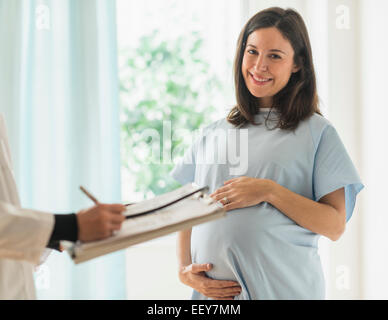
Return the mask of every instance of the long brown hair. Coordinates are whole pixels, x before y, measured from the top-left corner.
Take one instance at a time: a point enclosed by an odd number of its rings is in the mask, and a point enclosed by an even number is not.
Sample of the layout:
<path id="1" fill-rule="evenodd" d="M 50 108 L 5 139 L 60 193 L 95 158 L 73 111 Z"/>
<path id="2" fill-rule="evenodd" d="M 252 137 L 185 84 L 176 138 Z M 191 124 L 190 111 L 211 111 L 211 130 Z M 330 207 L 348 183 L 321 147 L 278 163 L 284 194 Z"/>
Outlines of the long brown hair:
<path id="1" fill-rule="evenodd" d="M 303 20 L 299 13 L 292 9 L 284 9 L 277 7 L 273 7 L 261 11 L 254 15 L 246 24 L 240 34 L 238 40 L 236 54 L 234 62 L 234 76 L 236 97 L 237 105 L 232 108 L 227 117 L 227 121 L 238 127 L 242 127 L 249 123 L 254 124 L 254 116 L 257 112 L 258 108 L 258 98 L 252 95 L 249 91 L 245 83 L 241 69 L 247 40 L 249 35 L 257 29 L 275 27 L 289 41 L 294 51 L 294 63 L 299 67 L 301 67 L 299 71 L 292 74 L 289 81 L 285 87 L 273 97 L 273 105 L 270 110 L 275 107 L 280 114 L 279 119 L 275 128 L 294 130 L 298 126 L 299 122 L 309 117 L 315 113 L 322 115 L 318 106 L 318 98 L 316 86 L 316 80 L 312 56 L 312 52 L 307 29 Z"/>

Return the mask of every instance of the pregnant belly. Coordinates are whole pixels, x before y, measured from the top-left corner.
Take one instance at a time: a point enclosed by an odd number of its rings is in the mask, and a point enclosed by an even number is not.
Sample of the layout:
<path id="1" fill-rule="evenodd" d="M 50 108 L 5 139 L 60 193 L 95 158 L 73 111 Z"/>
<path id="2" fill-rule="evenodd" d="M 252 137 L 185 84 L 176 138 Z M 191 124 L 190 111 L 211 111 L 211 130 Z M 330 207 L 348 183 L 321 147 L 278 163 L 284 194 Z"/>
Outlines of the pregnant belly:
<path id="1" fill-rule="evenodd" d="M 220 280 L 235 280 L 242 286 L 242 294 L 236 299 L 278 299 L 322 297 L 324 290 L 324 284 L 319 256 L 317 252 L 316 242 L 319 237 L 315 234 L 301 227 L 270 205 L 265 205 L 246 208 L 229 212 L 225 218 L 217 220 L 194 227 L 192 233 L 191 251 L 193 263 L 213 263 L 213 269 L 207 273 L 210 278 Z"/>
<path id="2" fill-rule="evenodd" d="M 311 246 L 312 233 L 301 227 L 269 204 L 263 203 L 261 205 L 230 211 L 225 218 L 206 223 L 193 228 L 191 244 L 191 255 L 194 263 L 213 263 L 213 268 L 207 276 L 218 279 L 238 280 L 242 273 L 259 272 L 271 266 L 267 265 L 274 257 L 301 245 L 306 248 Z"/>
<path id="3" fill-rule="evenodd" d="M 255 263 L 260 256 L 263 247 L 268 239 L 269 232 L 273 229 L 276 222 L 273 212 L 268 212 L 265 210 L 259 210 L 259 206 L 235 210 L 228 212 L 226 217 L 194 227 L 192 232 L 191 249 L 192 258 L 194 263 L 213 263 L 213 268 L 207 275 L 215 279 L 224 279 L 237 280 L 236 269 L 243 267 L 238 265 L 240 261 L 244 261 L 245 267 L 250 264 Z"/>

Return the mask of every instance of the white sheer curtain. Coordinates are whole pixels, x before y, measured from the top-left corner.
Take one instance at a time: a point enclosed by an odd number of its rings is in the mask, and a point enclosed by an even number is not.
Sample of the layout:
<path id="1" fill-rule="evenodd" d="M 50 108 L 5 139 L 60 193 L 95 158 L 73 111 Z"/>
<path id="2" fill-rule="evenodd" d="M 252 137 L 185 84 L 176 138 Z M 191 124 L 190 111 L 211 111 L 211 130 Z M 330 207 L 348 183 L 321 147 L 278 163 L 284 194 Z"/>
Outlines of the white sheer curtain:
<path id="1" fill-rule="evenodd" d="M 120 202 L 120 165 L 117 60 L 115 10 L 115 1 L 109 0 L 40 0 L 0 0 L 0 39 L 2 46 L 0 53 L 0 109 L 7 121 L 17 181 L 23 206 L 54 212 L 73 212 L 92 204 L 78 189 L 79 185 L 84 185 L 94 193 L 101 202 Z M 36 280 L 39 298 L 52 299 L 125 299 L 125 256 L 120 252 L 79 265 L 74 266 L 66 253 L 53 253 L 37 274 Z"/>

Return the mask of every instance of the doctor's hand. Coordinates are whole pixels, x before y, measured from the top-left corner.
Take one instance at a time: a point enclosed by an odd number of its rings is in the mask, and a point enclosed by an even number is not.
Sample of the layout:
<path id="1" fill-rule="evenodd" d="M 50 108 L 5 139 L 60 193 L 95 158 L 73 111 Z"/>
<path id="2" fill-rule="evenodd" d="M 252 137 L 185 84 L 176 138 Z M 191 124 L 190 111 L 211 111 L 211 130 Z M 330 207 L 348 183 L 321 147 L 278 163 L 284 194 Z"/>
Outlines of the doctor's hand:
<path id="1" fill-rule="evenodd" d="M 76 215 L 78 227 L 78 240 L 85 242 L 103 239 L 111 236 L 115 230 L 120 230 L 122 222 L 125 220 L 125 216 L 121 213 L 127 209 L 123 204 L 101 204 L 99 203 L 93 207 L 79 211 Z"/>
<path id="2" fill-rule="evenodd" d="M 186 285 L 191 287 L 198 292 L 207 297 L 217 300 L 233 300 L 235 296 L 239 295 L 241 292 L 241 288 L 237 281 L 221 280 L 215 280 L 210 278 L 206 276 L 205 271 L 209 271 L 213 268 L 211 264 L 192 264 L 180 268 L 179 273 L 179 277 L 180 281 Z"/>
<path id="3" fill-rule="evenodd" d="M 225 181 L 223 186 L 210 195 L 213 199 L 222 203 L 225 210 L 228 211 L 239 208 L 243 208 L 256 205 L 262 202 L 266 202 L 274 187 L 274 181 L 267 179 L 262 179 L 243 176 Z"/>

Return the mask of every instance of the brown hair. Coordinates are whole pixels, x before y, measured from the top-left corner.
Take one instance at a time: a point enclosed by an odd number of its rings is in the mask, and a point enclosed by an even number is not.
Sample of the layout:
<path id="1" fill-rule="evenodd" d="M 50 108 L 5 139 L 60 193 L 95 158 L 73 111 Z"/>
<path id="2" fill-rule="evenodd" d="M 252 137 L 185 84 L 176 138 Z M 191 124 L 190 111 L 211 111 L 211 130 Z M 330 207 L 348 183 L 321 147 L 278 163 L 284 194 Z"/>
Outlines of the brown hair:
<path id="1" fill-rule="evenodd" d="M 258 98 L 252 95 L 249 91 L 245 83 L 241 70 L 244 53 L 248 36 L 253 32 L 259 29 L 264 28 L 276 27 L 281 33 L 290 43 L 294 51 L 294 63 L 299 67 L 301 67 L 299 71 L 292 74 L 286 86 L 273 97 L 273 106 L 270 108 L 276 107 L 280 114 L 278 123 L 275 128 L 294 130 L 298 126 L 299 122 L 309 117 L 315 113 L 322 115 L 318 106 L 318 99 L 315 74 L 312 57 L 312 52 L 307 29 L 302 18 L 299 13 L 292 9 L 285 9 L 273 7 L 261 11 L 254 15 L 246 24 L 241 32 L 238 40 L 236 54 L 234 62 L 234 76 L 236 97 L 237 105 L 232 108 L 227 117 L 227 121 L 238 127 L 242 127 L 249 123 L 254 124 L 254 116 L 257 112 L 258 104 Z"/>

